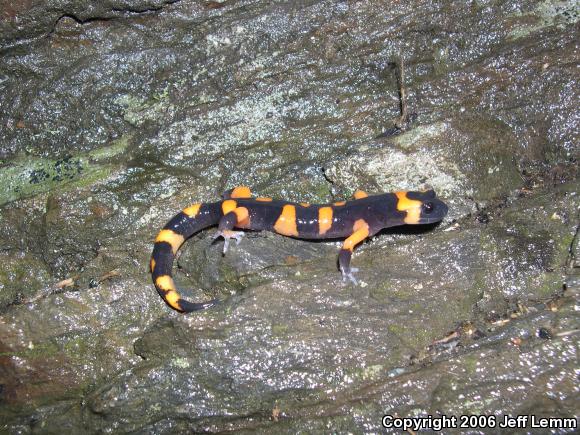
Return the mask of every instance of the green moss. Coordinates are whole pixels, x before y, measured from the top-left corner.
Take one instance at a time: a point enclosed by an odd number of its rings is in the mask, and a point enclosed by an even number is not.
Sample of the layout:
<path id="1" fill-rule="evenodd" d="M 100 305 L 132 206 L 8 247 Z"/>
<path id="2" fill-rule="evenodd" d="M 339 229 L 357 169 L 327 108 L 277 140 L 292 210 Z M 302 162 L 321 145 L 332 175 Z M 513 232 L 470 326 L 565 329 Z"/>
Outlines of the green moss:
<path id="1" fill-rule="evenodd" d="M 26 255 L 21 257 L 4 254 L 0 256 L 0 307 L 4 307 L 14 302 L 17 298 L 22 297 L 26 299 L 36 294 L 45 286 L 47 281 L 51 279 L 50 274 L 46 271 L 44 263 L 30 255 Z"/>
<path id="2" fill-rule="evenodd" d="M 106 178 L 114 168 L 114 164 L 101 162 L 122 153 L 128 145 L 129 137 L 123 137 L 113 142 L 110 146 L 76 156 L 70 156 L 59 159 L 50 159 L 30 157 L 21 157 L 9 162 L 6 166 L 0 168 L 0 205 L 16 200 L 32 196 L 55 189 L 69 188 L 76 186 L 82 187 L 93 184 L 95 181 Z"/>
<path id="3" fill-rule="evenodd" d="M 288 332 L 288 325 L 284 324 L 273 324 L 271 328 L 272 334 L 273 336 L 278 337 L 283 337 L 287 336 Z"/>
<path id="4" fill-rule="evenodd" d="M 359 367 L 351 367 L 345 370 L 344 374 L 348 377 L 358 381 L 366 381 L 379 379 L 384 376 L 387 369 L 385 364 L 374 364 L 369 366 Z M 392 358 L 393 358 L 393 355 L 388 355 Z"/>
<path id="5" fill-rule="evenodd" d="M 570 247 L 571 247 L 574 240 L 575 235 L 569 232 L 563 234 L 556 240 L 557 244 L 556 251 L 558 255 L 560 261 L 553 266 L 564 266 L 569 254 Z"/>
<path id="6" fill-rule="evenodd" d="M 406 328 L 404 326 L 396 324 L 389 324 L 387 328 L 390 333 L 399 336 L 404 334 Z"/>
<path id="7" fill-rule="evenodd" d="M 477 366 L 479 359 L 477 355 L 471 354 L 467 354 L 469 355 L 464 356 L 463 365 L 464 369 L 467 371 L 467 375 L 471 375 L 475 374 L 477 370 Z"/>
<path id="8" fill-rule="evenodd" d="M 528 288 L 534 288 L 534 297 L 541 299 L 553 297 L 555 293 L 562 289 L 564 281 L 564 276 L 557 273 L 545 273 L 537 277 L 530 277 L 526 280 Z"/>
<path id="9" fill-rule="evenodd" d="M 552 26 L 564 27 L 571 24 L 575 24 L 580 18 L 580 6 L 576 0 L 546 0 L 537 4 L 535 9 L 531 12 L 523 14 L 519 11 L 511 16 L 521 22 L 521 25 L 515 26 L 510 32 L 509 37 L 513 39 L 519 39 L 527 36 L 544 28 Z"/>
<path id="10" fill-rule="evenodd" d="M 171 364 L 175 367 L 181 368 L 182 369 L 186 369 L 190 367 L 191 365 L 189 359 L 180 357 L 176 357 L 171 360 Z"/>
<path id="11" fill-rule="evenodd" d="M 116 103 L 120 105 L 124 108 L 124 117 L 125 121 L 134 126 L 141 126 L 147 121 L 155 121 L 165 114 L 172 108 L 169 98 L 168 90 L 166 89 L 160 93 L 154 95 L 151 99 L 147 100 L 130 95 L 123 95 L 116 99 Z"/>
<path id="12" fill-rule="evenodd" d="M 125 135 L 116 140 L 112 142 L 110 146 L 100 148 L 92 151 L 87 154 L 93 160 L 98 162 L 99 161 L 105 160 L 123 153 L 127 148 L 132 135 Z"/>
<path id="13" fill-rule="evenodd" d="M 74 359 L 78 361 L 84 360 L 91 351 L 91 347 L 87 341 L 91 337 L 82 336 L 78 336 L 67 340 L 62 344 L 62 351 L 66 354 L 68 358 Z"/>
<path id="14" fill-rule="evenodd" d="M 28 343 L 28 347 L 18 351 L 4 352 L 0 353 L 0 356 L 12 357 L 11 356 L 27 359 L 44 358 L 51 357 L 58 354 L 61 350 L 56 343 L 51 341 L 39 343 L 36 344 L 32 343 Z"/>
<path id="15" fill-rule="evenodd" d="M 379 364 L 374 364 L 376 365 L 371 365 L 367 367 L 362 368 L 360 373 L 360 377 L 364 380 L 371 380 L 379 378 L 384 374 L 385 368 L 383 365 Z"/>
<path id="16" fill-rule="evenodd" d="M 407 330 L 406 342 L 412 347 L 416 349 L 421 349 L 428 345 L 432 342 L 435 337 L 433 336 L 434 331 L 441 330 L 440 326 L 435 324 L 430 324 L 428 328 L 418 326 L 420 325 L 416 325 L 412 329 L 412 335 Z M 443 319 L 446 319 L 446 316 L 442 316 Z M 418 311 L 416 309 L 415 313 Z"/>
<path id="17" fill-rule="evenodd" d="M 383 283 L 373 286 L 369 290 L 369 296 L 375 300 L 380 301 L 386 301 L 390 298 L 396 298 L 400 300 L 409 300 L 409 295 L 406 291 L 394 288 L 388 281 L 383 282 Z"/>

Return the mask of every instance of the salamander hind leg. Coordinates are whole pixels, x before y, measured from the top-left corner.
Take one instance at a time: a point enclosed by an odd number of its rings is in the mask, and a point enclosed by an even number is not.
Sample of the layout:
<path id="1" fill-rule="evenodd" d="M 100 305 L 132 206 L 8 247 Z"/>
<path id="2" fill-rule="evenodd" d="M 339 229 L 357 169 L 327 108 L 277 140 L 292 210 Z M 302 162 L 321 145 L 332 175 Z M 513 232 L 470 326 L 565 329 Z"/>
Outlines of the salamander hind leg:
<path id="1" fill-rule="evenodd" d="M 349 279 L 353 284 L 357 285 L 358 283 L 354 275 L 359 270 L 356 268 L 351 268 L 350 263 L 354 247 L 369 236 L 369 225 L 363 220 L 361 219 L 356 221 L 353 227 L 353 233 L 344 241 L 342 249 L 340 250 L 338 259 L 340 270 L 342 274 L 343 280 Z"/>
<path id="2" fill-rule="evenodd" d="M 225 200 L 223 208 L 226 213 L 223 215 L 218 224 L 218 230 L 213 237 L 214 240 L 220 237 L 224 237 L 224 244 L 223 253 L 225 254 L 229 247 L 229 239 L 235 239 L 238 245 L 245 232 L 237 231 L 233 231 L 234 227 L 246 226 L 249 222 L 249 213 L 246 207 L 236 207 L 232 208 L 230 204 L 226 204 Z M 231 212 L 226 210 L 231 209 Z"/>

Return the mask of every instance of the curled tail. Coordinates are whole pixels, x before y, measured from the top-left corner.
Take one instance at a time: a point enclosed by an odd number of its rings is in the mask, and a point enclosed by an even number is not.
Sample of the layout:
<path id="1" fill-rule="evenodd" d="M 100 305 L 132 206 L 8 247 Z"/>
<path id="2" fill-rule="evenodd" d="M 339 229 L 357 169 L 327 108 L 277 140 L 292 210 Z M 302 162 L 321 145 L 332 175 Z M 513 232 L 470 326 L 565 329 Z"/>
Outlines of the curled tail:
<path id="1" fill-rule="evenodd" d="M 206 309 L 216 304 L 217 299 L 202 303 L 193 303 L 182 298 L 178 292 L 172 277 L 172 267 L 176 252 L 187 238 L 203 229 L 217 224 L 220 218 L 220 210 L 219 203 L 206 203 L 204 204 L 195 204 L 185 209 L 170 220 L 159 233 L 156 238 L 150 262 L 150 268 L 154 285 L 162 299 L 172 308 L 183 313 Z"/>

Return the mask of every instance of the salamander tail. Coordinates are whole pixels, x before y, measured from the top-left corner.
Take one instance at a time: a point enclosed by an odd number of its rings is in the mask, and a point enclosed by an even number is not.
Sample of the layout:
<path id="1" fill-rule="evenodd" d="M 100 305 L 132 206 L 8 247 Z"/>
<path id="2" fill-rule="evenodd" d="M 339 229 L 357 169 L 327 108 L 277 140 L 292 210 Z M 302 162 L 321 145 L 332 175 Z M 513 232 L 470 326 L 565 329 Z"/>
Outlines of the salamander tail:
<path id="1" fill-rule="evenodd" d="M 219 219 L 219 203 L 210 203 L 208 204 L 195 204 L 185 209 L 172 218 L 159 233 L 156 238 L 150 262 L 150 266 L 153 282 L 160 296 L 169 306 L 177 311 L 184 313 L 206 309 L 217 304 L 219 300 L 215 299 L 206 302 L 196 303 L 183 299 L 177 289 L 172 277 L 173 264 L 177 251 L 186 239 L 200 230 L 216 224 Z"/>

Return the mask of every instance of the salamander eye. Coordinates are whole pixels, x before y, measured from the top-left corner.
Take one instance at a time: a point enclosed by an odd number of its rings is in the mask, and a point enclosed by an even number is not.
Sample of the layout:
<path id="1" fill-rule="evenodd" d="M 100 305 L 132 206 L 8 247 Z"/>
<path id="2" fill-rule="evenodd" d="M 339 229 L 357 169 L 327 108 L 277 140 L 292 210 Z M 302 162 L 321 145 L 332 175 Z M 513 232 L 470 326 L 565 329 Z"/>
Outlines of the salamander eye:
<path id="1" fill-rule="evenodd" d="M 434 204 L 431 202 L 426 202 L 422 204 L 422 209 L 423 213 L 428 214 L 430 214 L 434 209 Z"/>

